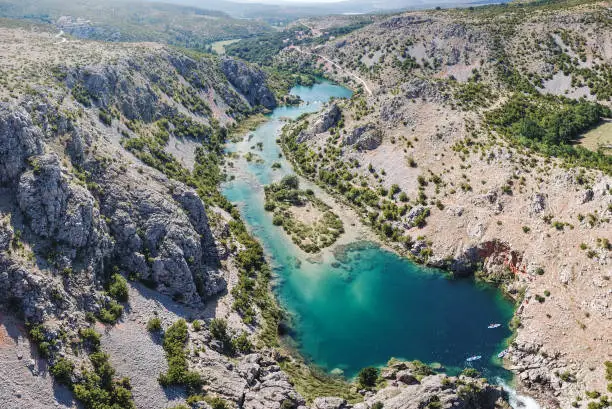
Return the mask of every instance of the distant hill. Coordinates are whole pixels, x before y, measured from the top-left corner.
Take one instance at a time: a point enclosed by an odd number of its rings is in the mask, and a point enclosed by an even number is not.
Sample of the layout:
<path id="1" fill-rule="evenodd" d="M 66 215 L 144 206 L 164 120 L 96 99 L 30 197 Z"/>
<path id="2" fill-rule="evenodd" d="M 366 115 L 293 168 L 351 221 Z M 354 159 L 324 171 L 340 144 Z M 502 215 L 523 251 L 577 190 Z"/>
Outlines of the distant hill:
<path id="1" fill-rule="evenodd" d="M 67 33 L 77 37 L 109 41 L 153 41 L 193 48 L 201 48 L 213 41 L 244 37 L 271 31 L 270 25 L 260 21 L 236 19 L 221 11 L 174 4 L 160 3 L 135 0 L 121 1 L 114 0 L 101 2 L 94 0 L 87 0 L 76 2 L 61 0 L 26 0 L 22 1 L 0 0 L 0 17 L 28 20 L 53 24 Z"/>
<path id="2" fill-rule="evenodd" d="M 298 18 L 336 14 L 363 14 L 417 9 L 432 8 L 439 6 L 444 7 L 452 7 L 493 3 L 504 3 L 509 0 L 494 1 L 488 0 L 387 0 L 383 1 L 367 0 L 354 0 L 325 3 L 301 2 L 283 2 L 282 0 L 269 2 L 264 0 L 260 3 L 243 3 L 228 1 L 216 1 L 212 4 L 205 0 L 162 0 L 167 2 L 192 6 L 212 8 L 227 13 L 236 18 L 260 19 L 270 23 L 277 23 L 290 21 Z M 148 0 L 154 2 L 159 0 Z"/>

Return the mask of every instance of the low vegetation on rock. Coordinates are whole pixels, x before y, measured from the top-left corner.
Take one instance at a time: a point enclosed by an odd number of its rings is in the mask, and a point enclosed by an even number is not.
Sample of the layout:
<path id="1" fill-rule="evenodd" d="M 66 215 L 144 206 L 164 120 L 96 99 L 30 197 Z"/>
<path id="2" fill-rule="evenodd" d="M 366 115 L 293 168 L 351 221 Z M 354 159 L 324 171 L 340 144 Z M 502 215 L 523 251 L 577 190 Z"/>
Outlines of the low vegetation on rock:
<path id="1" fill-rule="evenodd" d="M 265 209 L 273 213 L 273 223 L 282 227 L 292 240 L 296 244 L 303 250 L 309 253 L 316 253 L 321 249 L 332 245 L 344 231 L 343 223 L 337 215 L 332 212 L 331 208 L 315 196 L 311 190 L 300 190 L 298 176 L 290 175 L 285 177 L 279 182 L 265 187 Z"/>

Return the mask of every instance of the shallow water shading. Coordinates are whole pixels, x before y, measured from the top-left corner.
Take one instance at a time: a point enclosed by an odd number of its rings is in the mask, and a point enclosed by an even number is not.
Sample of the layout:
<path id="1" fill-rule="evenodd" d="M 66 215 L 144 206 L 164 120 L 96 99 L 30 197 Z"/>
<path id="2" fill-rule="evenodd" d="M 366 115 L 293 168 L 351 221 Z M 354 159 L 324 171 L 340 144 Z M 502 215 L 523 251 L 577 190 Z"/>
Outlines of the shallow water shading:
<path id="1" fill-rule="evenodd" d="M 455 373 L 467 366 L 466 357 L 480 354 L 483 358 L 470 364 L 489 377 L 509 378 L 509 373 L 500 367 L 500 362 L 495 356 L 504 346 L 504 341 L 510 334 L 507 324 L 512 317 L 513 307 L 496 289 L 466 280 L 451 279 L 437 270 L 424 268 L 370 243 L 359 242 L 340 248 L 333 254 L 326 254 L 317 262 L 311 262 L 291 241 L 279 227 L 273 225 L 271 217 L 263 208 L 263 185 L 277 180 L 291 172 L 290 164 L 279 155 L 281 151 L 275 141 L 283 124 L 282 117 L 295 118 L 306 112 L 315 112 L 331 97 L 344 98 L 350 96 L 350 90 L 325 82 L 311 88 L 297 87 L 291 91 L 306 102 L 298 107 L 282 107 L 275 110 L 268 121 L 241 142 L 228 146 L 228 150 L 240 153 L 252 152 L 260 161 L 239 161 L 233 173 L 236 179 L 224 186 L 224 193 L 229 200 L 239 205 L 243 217 L 254 234 L 263 244 L 275 270 L 278 281 L 275 290 L 280 302 L 293 316 L 294 339 L 296 346 L 305 357 L 326 370 L 341 369 L 347 377 L 354 376 L 360 368 L 371 365 L 383 365 L 391 357 L 441 363 L 449 374 Z M 282 164 L 281 170 L 273 170 L 270 166 L 276 161 Z M 486 328 L 491 323 L 502 323 L 501 327 L 494 329 Z M 256 147 L 259 141 L 262 145 L 261 150 Z"/>

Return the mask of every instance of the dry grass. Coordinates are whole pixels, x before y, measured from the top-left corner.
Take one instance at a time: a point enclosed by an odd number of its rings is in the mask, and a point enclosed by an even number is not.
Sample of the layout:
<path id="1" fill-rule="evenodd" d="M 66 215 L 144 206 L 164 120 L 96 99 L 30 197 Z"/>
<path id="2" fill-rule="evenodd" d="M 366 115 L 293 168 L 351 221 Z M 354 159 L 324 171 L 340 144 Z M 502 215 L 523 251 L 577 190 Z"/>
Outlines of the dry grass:
<path id="1" fill-rule="evenodd" d="M 596 151 L 600 148 L 603 148 L 604 152 L 609 155 L 612 154 L 612 119 L 606 119 L 604 123 L 584 134 L 580 139 L 579 144 L 584 147 L 590 150 Z"/>

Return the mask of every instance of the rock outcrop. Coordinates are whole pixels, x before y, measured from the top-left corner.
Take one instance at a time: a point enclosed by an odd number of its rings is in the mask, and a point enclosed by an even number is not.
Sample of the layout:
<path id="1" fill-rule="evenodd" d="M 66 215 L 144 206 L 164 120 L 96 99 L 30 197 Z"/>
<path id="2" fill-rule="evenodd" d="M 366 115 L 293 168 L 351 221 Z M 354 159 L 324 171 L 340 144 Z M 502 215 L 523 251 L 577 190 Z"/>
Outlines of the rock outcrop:
<path id="1" fill-rule="evenodd" d="M 221 67 L 223 72 L 230 82 L 248 101 L 251 105 L 255 106 L 260 105 L 269 109 L 276 107 L 276 100 L 273 93 L 269 89 L 266 84 L 266 74 L 260 70 L 250 66 L 245 62 L 229 58 L 224 58 L 221 63 Z"/>
<path id="2" fill-rule="evenodd" d="M 187 189 L 178 183 L 162 178 L 159 188 L 172 190 L 172 196 L 155 188 L 155 184 L 140 185 L 138 181 L 114 168 L 109 168 L 99 175 L 100 184 L 105 193 L 100 199 L 102 212 L 109 221 L 110 232 L 116 243 L 114 255 L 121 267 L 126 270 L 137 274 L 141 279 L 154 284 L 159 292 L 179 298 L 189 304 L 198 304 L 202 300 L 225 291 L 226 283 L 218 271 L 219 261 L 203 204 L 194 191 Z"/>
<path id="3" fill-rule="evenodd" d="M 27 166 L 27 159 L 31 156 L 43 153 L 42 134 L 41 129 L 33 125 L 31 118 L 24 109 L 12 107 L 5 103 L 0 103 L 0 184 L 5 184 L 13 180 L 24 171 Z"/>
<path id="4" fill-rule="evenodd" d="M 372 150 L 381 145 L 383 137 L 382 131 L 372 123 L 370 123 L 356 128 L 348 135 L 343 139 L 343 145 L 352 146 L 360 150 Z"/>
<path id="5" fill-rule="evenodd" d="M 318 114 L 314 120 L 312 125 L 306 130 L 300 133 L 297 140 L 300 144 L 312 138 L 314 136 L 326 132 L 333 127 L 336 126 L 342 117 L 342 113 L 337 103 L 333 103 L 325 109 L 324 109 L 322 113 Z"/>

